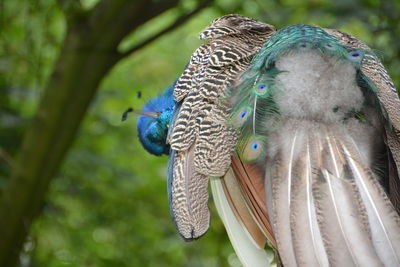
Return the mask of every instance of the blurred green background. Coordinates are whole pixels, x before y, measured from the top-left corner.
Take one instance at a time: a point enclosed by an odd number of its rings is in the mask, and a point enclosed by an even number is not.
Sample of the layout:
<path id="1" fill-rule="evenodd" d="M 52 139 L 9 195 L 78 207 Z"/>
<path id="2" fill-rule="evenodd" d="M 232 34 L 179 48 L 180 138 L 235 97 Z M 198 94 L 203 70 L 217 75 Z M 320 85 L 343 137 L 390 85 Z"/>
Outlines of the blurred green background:
<path id="1" fill-rule="evenodd" d="M 192 52 L 202 43 L 197 36 L 214 18 L 225 14 L 237 13 L 264 21 L 278 28 L 295 23 L 305 23 L 340 29 L 360 38 L 373 48 L 383 61 L 395 83 L 400 85 L 400 1 L 368 0 L 312 0 L 308 1 L 286 0 L 216 0 L 182 25 L 129 56 L 122 59 L 104 77 L 79 129 L 77 137 L 67 153 L 56 176 L 52 181 L 39 215 L 33 224 L 20 256 L 20 266 L 208 266 L 240 266 L 212 203 L 209 207 L 213 210 L 211 228 L 207 234 L 199 240 L 191 243 L 184 242 L 176 232 L 169 213 L 166 189 L 166 157 L 157 157 L 147 154 L 138 141 L 136 129 L 136 115 L 130 115 L 127 121 L 121 122 L 121 114 L 130 106 L 139 111 L 145 101 L 160 93 L 180 75 Z M 20 152 L 22 137 L 29 127 L 66 35 L 66 10 L 61 7 L 69 0 L 0 0 L 0 193 L 4 190 L 14 166 L 14 160 Z M 172 22 L 182 11 L 189 10 L 198 4 L 195 0 L 185 0 L 155 18 L 150 20 L 124 39 L 118 48 L 123 51 L 156 33 Z M 90 11 L 100 0 L 72 0 L 81 4 L 83 10 Z"/>

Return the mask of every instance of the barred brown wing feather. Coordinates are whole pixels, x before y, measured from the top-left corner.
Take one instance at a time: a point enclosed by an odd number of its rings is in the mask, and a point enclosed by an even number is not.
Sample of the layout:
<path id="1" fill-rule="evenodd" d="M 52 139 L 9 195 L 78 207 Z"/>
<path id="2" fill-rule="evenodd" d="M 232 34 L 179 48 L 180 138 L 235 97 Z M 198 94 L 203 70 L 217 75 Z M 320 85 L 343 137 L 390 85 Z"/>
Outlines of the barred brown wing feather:
<path id="1" fill-rule="evenodd" d="M 232 159 L 232 169 L 234 173 L 248 207 L 258 226 L 261 230 L 264 235 L 274 247 L 277 247 L 276 243 L 270 222 L 268 218 L 265 195 L 264 183 L 264 179 L 262 170 L 255 165 L 243 163 L 242 161 L 235 156 Z"/>
<path id="2" fill-rule="evenodd" d="M 204 66 L 207 64 L 210 53 L 210 44 L 207 43 L 203 45 L 196 49 L 191 58 L 183 73 L 179 78 L 174 89 L 174 97 L 177 102 L 181 101 L 186 97 L 193 87 L 197 86 L 196 83 L 201 80 L 204 72 Z"/>
<path id="3" fill-rule="evenodd" d="M 208 177 L 199 173 L 194 170 L 193 161 L 193 149 L 189 149 L 188 151 L 175 153 L 173 165 L 173 177 L 171 185 L 171 189 L 170 200 L 171 210 L 174 220 L 179 232 L 185 239 L 189 241 L 200 237 L 208 230 L 210 221 L 210 214 L 208 206 Z"/>
<path id="4" fill-rule="evenodd" d="M 176 116 L 168 136 L 168 141 L 176 156 L 173 164 L 171 202 L 174 217 L 180 233 L 187 239 L 196 238 L 205 232 L 208 227 L 207 190 L 208 176 L 223 176 L 229 167 L 231 155 L 236 142 L 236 132 L 225 125 L 230 108 L 219 100 L 224 97 L 228 87 L 239 78 L 240 74 L 246 69 L 252 57 L 274 30 L 272 26 L 238 15 L 227 15 L 215 20 L 211 26 L 202 33 L 202 38 L 213 38 L 198 48 L 193 54 L 189 63 L 176 84 L 174 91 L 174 98 L 181 106 Z M 195 185 L 200 187 L 199 192 L 191 192 Z M 200 200 L 194 197 L 200 195 Z M 194 205 L 199 208 L 193 209 Z"/>

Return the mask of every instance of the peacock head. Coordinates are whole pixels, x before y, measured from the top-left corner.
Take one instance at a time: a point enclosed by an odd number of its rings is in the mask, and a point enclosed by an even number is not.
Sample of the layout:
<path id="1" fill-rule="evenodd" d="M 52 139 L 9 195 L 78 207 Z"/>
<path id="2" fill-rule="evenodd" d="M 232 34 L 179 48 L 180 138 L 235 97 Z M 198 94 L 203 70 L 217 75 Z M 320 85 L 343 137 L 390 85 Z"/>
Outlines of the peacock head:
<path id="1" fill-rule="evenodd" d="M 173 98 L 173 90 L 175 83 L 172 86 L 165 89 L 164 93 L 146 102 L 138 119 L 137 124 L 139 139 L 145 149 L 150 153 L 158 156 L 164 154 L 169 154 L 170 147 L 166 141 L 168 133 L 168 129 L 173 116 L 176 103 Z"/>

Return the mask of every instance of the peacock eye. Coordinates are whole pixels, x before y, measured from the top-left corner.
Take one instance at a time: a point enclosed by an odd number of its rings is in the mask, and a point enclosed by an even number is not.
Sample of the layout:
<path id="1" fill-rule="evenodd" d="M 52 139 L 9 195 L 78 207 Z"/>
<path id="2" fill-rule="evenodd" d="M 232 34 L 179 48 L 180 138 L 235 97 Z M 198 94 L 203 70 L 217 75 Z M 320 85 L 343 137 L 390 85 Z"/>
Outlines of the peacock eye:
<path id="1" fill-rule="evenodd" d="M 244 143 L 243 149 L 240 154 L 243 160 L 249 162 L 254 161 L 258 159 L 264 155 L 265 149 L 265 145 L 264 145 L 262 140 L 258 137 L 254 136 L 254 137 L 249 138 L 245 144 Z"/>
<path id="2" fill-rule="evenodd" d="M 242 127 L 245 122 L 251 111 L 251 109 L 247 106 L 246 106 L 239 109 L 232 118 L 231 124 L 234 128 L 238 128 Z"/>
<path id="3" fill-rule="evenodd" d="M 362 59 L 364 55 L 364 53 L 359 51 L 353 51 L 349 53 L 348 52 L 347 57 L 350 61 L 358 63 L 361 62 Z"/>
<path id="4" fill-rule="evenodd" d="M 262 84 L 258 86 L 258 90 L 261 91 L 263 91 L 266 87 L 266 85 Z"/>
<path id="5" fill-rule="evenodd" d="M 362 55 L 358 52 L 353 52 L 349 53 L 349 56 L 353 58 L 357 58 L 361 56 Z"/>
<path id="6" fill-rule="evenodd" d="M 239 116 L 240 116 L 241 119 L 245 118 L 248 112 L 247 111 L 247 110 L 243 111 L 242 111 Z"/>
<path id="7" fill-rule="evenodd" d="M 267 90 L 268 88 L 267 83 L 264 81 L 263 83 L 257 84 L 254 88 L 255 94 L 259 96 L 265 96 L 267 94 L 268 90 Z"/>
<path id="8" fill-rule="evenodd" d="M 251 149 L 254 151 L 258 149 L 259 145 L 259 143 L 257 142 L 253 142 L 251 146 Z"/>

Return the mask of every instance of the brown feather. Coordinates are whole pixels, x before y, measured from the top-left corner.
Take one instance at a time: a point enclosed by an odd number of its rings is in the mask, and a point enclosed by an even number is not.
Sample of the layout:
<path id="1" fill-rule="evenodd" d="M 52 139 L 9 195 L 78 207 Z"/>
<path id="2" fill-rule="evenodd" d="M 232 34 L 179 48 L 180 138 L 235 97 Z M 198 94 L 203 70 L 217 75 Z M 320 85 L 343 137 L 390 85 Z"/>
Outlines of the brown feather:
<path id="1" fill-rule="evenodd" d="M 182 152 L 176 152 L 174 159 L 173 178 L 171 186 L 171 210 L 177 227 L 182 237 L 189 241 L 200 237 L 208 230 L 210 221 L 210 214 L 208 206 L 208 177 L 199 173 L 194 170 L 193 162 L 194 150 L 192 146 L 188 151 Z"/>
<path id="2" fill-rule="evenodd" d="M 271 225 L 269 221 L 266 206 L 264 183 L 264 180 L 262 170 L 255 165 L 251 164 L 242 163 L 235 155 L 232 159 L 232 168 L 239 184 L 245 200 L 263 233 L 273 246 L 276 247 L 276 242 L 273 233 Z"/>
<path id="3" fill-rule="evenodd" d="M 278 153 L 275 158 L 272 159 L 273 164 L 268 164 L 265 176 L 265 185 L 268 211 L 277 245 L 277 247 L 280 252 L 280 257 L 284 266 L 297 266 L 296 259 L 294 253 L 292 236 L 290 226 L 290 206 L 288 203 L 290 193 L 288 191 L 288 179 L 282 178 L 285 173 L 286 163 L 282 157 L 282 153 Z"/>
<path id="4" fill-rule="evenodd" d="M 239 222 L 244 226 L 255 242 L 259 248 L 264 248 L 267 239 L 256 222 L 254 216 L 252 216 L 251 211 L 245 200 L 241 190 L 234 172 L 233 172 L 231 168 L 221 180 L 221 183 L 223 187 L 225 194 L 230 206 Z"/>

